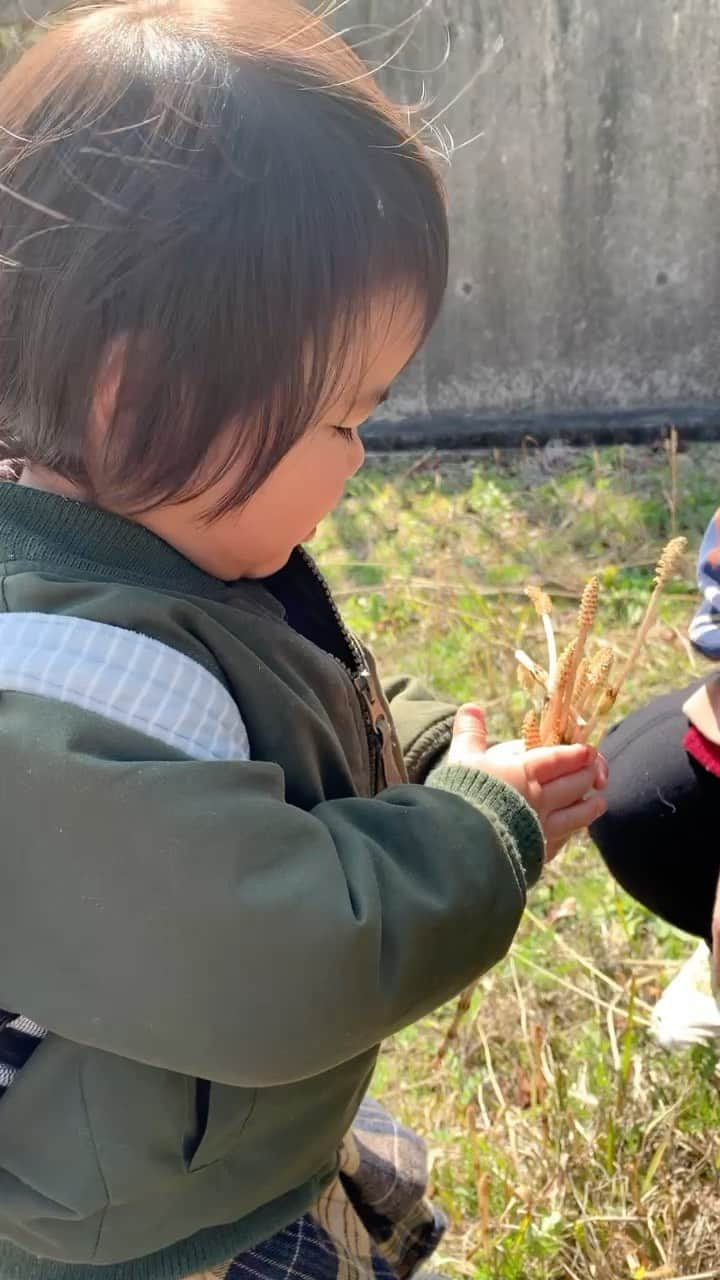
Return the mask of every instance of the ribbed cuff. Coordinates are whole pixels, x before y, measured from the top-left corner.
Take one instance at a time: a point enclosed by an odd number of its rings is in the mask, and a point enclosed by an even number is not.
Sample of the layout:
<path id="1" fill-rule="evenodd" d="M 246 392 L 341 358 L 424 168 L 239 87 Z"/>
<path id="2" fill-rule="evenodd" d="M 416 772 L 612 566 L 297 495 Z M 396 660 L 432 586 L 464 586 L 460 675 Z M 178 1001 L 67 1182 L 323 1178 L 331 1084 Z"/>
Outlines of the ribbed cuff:
<path id="1" fill-rule="evenodd" d="M 545 856 L 545 841 L 537 816 L 518 791 L 497 778 L 461 765 L 441 765 L 429 774 L 425 784 L 458 795 L 499 823 L 511 837 L 512 848 L 508 850 L 510 856 L 519 860 L 526 887 L 531 888 L 540 878 Z"/>
<path id="2" fill-rule="evenodd" d="M 455 713 L 442 716 L 428 728 L 405 750 L 405 762 L 409 780 L 415 783 L 424 783 L 431 769 L 440 763 L 441 758 L 448 748 L 452 739 L 452 729 Z"/>

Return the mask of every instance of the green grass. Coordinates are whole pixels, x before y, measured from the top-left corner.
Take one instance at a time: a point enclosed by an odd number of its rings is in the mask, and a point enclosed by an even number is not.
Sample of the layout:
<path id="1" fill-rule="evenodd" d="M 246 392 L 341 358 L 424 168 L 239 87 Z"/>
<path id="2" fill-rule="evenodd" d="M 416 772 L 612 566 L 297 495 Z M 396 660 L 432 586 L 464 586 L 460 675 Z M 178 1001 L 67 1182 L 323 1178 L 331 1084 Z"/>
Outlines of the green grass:
<path id="1" fill-rule="evenodd" d="M 432 1061 L 453 1014 L 452 1006 L 397 1038 L 384 1052 L 375 1086 L 378 1095 L 427 1137 L 432 1163 L 432 1190 L 453 1224 L 439 1261 L 451 1275 L 479 1280 L 592 1280 L 720 1276 L 720 1071 L 710 1050 L 666 1056 L 647 1035 L 648 1011 L 668 977 L 692 948 L 687 940 L 647 914 L 613 885 L 589 846 L 579 841 L 546 873 L 509 959 L 484 980 L 441 1069 Z M 352 624 L 372 643 L 385 670 L 415 671 L 443 693 L 484 703 L 492 733 L 516 735 L 525 703 L 516 691 L 514 651 L 519 643 L 542 659 L 541 633 L 523 589 L 528 580 L 546 584 L 556 602 L 557 617 L 571 629 L 579 593 L 590 572 L 599 572 L 604 590 L 596 634 L 624 653 L 645 606 L 657 555 L 669 535 L 687 533 L 692 550 L 683 575 L 670 589 L 642 664 L 623 694 L 620 713 L 704 669 L 684 638 L 695 603 L 693 556 L 708 520 L 720 501 L 720 450 L 695 446 L 674 460 L 664 449 L 567 451 L 560 448 L 457 460 L 440 457 L 371 460 L 314 547 Z"/>

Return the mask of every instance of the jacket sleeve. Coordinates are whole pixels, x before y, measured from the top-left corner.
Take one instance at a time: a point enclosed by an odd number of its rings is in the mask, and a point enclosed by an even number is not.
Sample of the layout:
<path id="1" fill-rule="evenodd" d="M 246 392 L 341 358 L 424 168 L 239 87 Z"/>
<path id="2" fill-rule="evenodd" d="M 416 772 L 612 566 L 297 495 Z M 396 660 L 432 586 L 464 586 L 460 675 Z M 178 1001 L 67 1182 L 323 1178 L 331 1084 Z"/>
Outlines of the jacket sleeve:
<path id="1" fill-rule="evenodd" d="M 699 587 L 703 596 L 703 601 L 690 626 L 690 639 L 694 646 L 707 657 L 720 661 L 720 511 L 717 511 L 706 532 L 699 555 L 697 575 Z"/>
<path id="2" fill-rule="evenodd" d="M 535 816 L 518 794 L 495 779 L 461 768 L 444 769 L 432 785 L 393 787 L 375 799 L 337 798 L 306 811 L 286 803 L 283 772 L 274 763 L 190 761 L 159 743 L 73 707 L 46 703 L 41 730 L 30 735 L 17 695 L 3 695 L 3 730 L 13 745 L 12 766 L 0 771 L 4 824 L 0 895 L 4 905 L 0 1005 L 24 1014 L 65 1038 L 183 1073 L 248 1087 L 277 1085 L 311 1076 L 349 1059 L 443 1003 L 504 956 L 517 929 L 529 886 L 540 874 L 544 842 Z"/>
<path id="3" fill-rule="evenodd" d="M 408 773 L 411 782 L 423 783 L 431 770 L 442 761 L 450 744 L 457 705 L 438 698 L 415 677 L 400 676 L 384 680 L 383 689 L 389 704 Z"/>

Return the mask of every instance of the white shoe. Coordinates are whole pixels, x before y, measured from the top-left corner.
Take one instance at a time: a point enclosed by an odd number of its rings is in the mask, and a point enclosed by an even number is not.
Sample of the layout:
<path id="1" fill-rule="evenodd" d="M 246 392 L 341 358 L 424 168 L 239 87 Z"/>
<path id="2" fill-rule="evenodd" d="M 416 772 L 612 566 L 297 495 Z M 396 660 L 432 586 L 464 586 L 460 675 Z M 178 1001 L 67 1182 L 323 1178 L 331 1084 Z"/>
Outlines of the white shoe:
<path id="1" fill-rule="evenodd" d="M 654 1009 L 651 1018 L 651 1030 L 658 1043 L 668 1050 L 695 1045 L 707 1045 L 720 1039 L 720 1000 L 713 989 L 711 953 L 704 941 L 698 947 L 666 989 Z"/>

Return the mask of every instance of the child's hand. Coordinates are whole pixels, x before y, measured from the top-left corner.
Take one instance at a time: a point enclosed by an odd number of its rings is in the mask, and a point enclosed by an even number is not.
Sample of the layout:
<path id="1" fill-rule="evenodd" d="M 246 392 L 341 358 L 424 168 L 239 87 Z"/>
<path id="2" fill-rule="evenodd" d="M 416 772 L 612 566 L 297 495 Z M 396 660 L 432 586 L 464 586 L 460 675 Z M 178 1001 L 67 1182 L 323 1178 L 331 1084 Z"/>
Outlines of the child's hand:
<path id="1" fill-rule="evenodd" d="M 548 861 L 555 857 L 572 833 L 585 828 L 605 812 L 605 800 L 598 793 L 606 788 L 608 777 L 607 764 L 594 748 L 584 744 L 542 748 L 525 752 L 521 743 L 505 743 L 488 749 L 484 713 L 478 706 L 467 705 L 460 708 L 456 717 L 448 762 L 474 768 L 502 779 L 521 793 L 537 814 L 545 835 Z"/>

